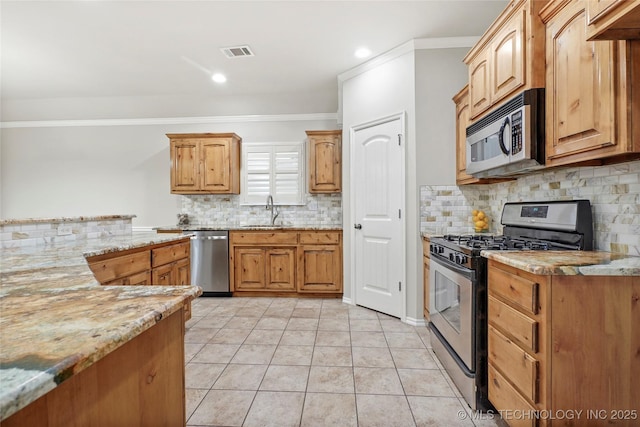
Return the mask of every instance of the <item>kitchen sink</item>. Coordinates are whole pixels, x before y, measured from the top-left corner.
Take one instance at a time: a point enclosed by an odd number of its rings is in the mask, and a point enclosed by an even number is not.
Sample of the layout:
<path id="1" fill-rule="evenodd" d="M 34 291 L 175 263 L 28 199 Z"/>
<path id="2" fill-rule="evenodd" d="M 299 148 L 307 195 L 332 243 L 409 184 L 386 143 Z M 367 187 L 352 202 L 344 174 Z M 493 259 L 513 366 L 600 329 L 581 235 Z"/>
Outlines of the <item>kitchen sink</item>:
<path id="1" fill-rule="evenodd" d="M 264 229 L 270 229 L 285 228 L 288 226 L 280 225 L 243 225 L 240 227 L 245 228 Z"/>

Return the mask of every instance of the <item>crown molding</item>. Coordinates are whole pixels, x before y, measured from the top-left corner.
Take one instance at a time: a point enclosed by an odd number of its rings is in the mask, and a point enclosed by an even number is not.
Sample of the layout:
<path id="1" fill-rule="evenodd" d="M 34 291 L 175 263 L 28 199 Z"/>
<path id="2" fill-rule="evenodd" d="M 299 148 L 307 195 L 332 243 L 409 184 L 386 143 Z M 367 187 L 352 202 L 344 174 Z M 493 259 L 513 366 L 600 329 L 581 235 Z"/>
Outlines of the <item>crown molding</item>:
<path id="1" fill-rule="evenodd" d="M 136 126 L 159 125 L 204 124 L 227 123 L 260 122 L 314 121 L 315 120 L 337 120 L 337 113 L 311 113 L 307 114 L 252 115 L 218 116 L 188 117 L 164 118 L 143 118 L 121 119 L 90 119 L 68 120 L 24 121 L 14 121 L 0 122 L 0 128 L 6 129 L 11 128 L 34 128 L 57 127 L 91 127 L 114 126 Z"/>

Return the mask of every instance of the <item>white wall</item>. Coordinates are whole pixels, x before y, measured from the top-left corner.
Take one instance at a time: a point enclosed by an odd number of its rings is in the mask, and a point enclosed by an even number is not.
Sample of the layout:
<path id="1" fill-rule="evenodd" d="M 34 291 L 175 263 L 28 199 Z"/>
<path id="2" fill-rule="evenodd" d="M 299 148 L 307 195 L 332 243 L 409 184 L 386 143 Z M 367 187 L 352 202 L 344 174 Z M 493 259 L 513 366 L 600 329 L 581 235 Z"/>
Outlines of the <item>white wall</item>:
<path id="1" fill-rule="evenodd" d="M 345 262 L 344 277 L 345 281 L 344 298 L 353 298 L 353 291 L 351 281 L 351 262 L 350 258 L 353 242 L 353 226 L 350 185 L 350 152 L 349 129 L 359 124 L 404 111 L 407 113 L 405 145 L 407 163 L 405 167 L 407 196 L 406 205 L 406 235 L 419 234 L 419 222 L 417 205 L 418 201 L 416 183 L 415 158 L 415 121 L 414 52 L 410 51 L 378 66 L 344 81 L 342 89 L 343 99 L 342 111 L 343 117 L 343 176 L 344 184 L 343 195 L 344 245 Z M 416 294 L 415 278 L 407 277 L 406 292 L 408 301 L 412 301 Z M 408 304 L 407 317 L 417 319 L 417 311 L 414 303 Z M 412 271 L 413 267 L 406 270 Z"/>
<path id="2" fill-rule="evenodd" d="M 344 81 L 343 86 L 343 119 L 344 139 L 348 138 L 350 127 L 401 111 L 407 112 L 406 135 L 406 204 L 406 232 L 405 237 L 406 259 L 406 291 L 407 321 L 420 323 L 423 317 L 422 256 L 419 210 L 421 185 L 446 184 L 455 185 L 455 108 L 452 98 L 467 82 L 467 70 L 462 60 L 469 48 L 415 49 Z M 345 234 L 345 298 L 352 298 L 350 261 L 349 257 L 353 242 L 353 235 L 349 187 L 349 141 L 343 144 L 345 188 L 343 196 L 343 214 Z"/>
<path id="3" fill-rule="evenodd" d="M 336 120 L 298 120 L 283 119 L 284 121 L 218 123 L 204 124 L 166 124 L 119 126 L 77 126 L 83 122 L 63 127 L 33 127 L 5 128 L 1 130 L 2 150 L 0 171 L 1 175 L 1 205 L 0 218 L 49 217 L 113 214 L 135 214 L 134 226 L 155 226 L 176 224 L 176 215 L 180 210 L 179 196 L 170 194 L 170 169 L 169 142 L 166 133 L 196 132 L 235 132 L 248 142 L 298 141 L 306 138 L 305 130 L 336 129 Z"/>

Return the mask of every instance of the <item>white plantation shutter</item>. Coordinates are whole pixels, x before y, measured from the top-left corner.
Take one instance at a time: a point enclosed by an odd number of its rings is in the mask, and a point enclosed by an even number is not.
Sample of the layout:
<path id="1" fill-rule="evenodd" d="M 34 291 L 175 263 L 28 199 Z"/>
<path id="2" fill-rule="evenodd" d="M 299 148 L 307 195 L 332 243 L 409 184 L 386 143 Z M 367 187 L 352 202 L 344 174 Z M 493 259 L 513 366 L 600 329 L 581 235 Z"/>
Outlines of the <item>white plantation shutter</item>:
<path id="1" fill-rule="evenodd" d="M 296 142 L 294 143 L 242 143 L 242 179 L 241 204 L 248 205 L 258 205 L 266 203 L 267 196 L 271 194 L 274 199 L 274 204 L 283 205 L 304 205 L 304 178 L 305 174 L 304 149 L 304 142 Z"/>

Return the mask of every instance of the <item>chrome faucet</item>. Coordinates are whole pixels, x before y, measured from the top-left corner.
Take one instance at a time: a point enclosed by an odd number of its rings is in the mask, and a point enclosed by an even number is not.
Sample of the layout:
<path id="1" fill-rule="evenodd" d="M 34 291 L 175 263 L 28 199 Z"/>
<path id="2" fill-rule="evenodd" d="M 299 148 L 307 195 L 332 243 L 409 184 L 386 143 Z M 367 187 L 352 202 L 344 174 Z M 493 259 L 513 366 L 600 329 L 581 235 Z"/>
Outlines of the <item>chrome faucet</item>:
<path id="1" fill-rule="evenodd" d="M 276 207 L 275 214 L 274 216 L 274 204 L 272 195 L 268 195 L 267 200 L 266 209 L 270 209 L 271 219 L 270 221 L 271 225 L 275 225 L 275 221 L 279 214 Z"/>

